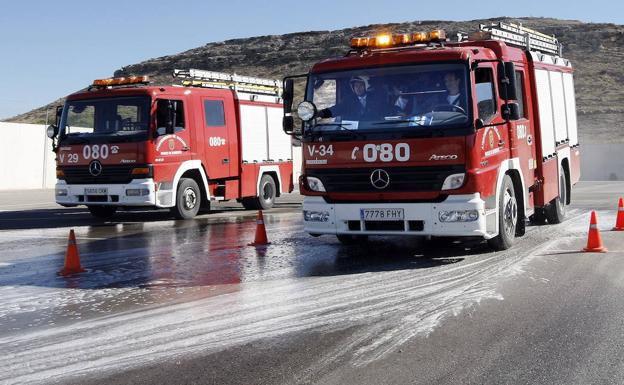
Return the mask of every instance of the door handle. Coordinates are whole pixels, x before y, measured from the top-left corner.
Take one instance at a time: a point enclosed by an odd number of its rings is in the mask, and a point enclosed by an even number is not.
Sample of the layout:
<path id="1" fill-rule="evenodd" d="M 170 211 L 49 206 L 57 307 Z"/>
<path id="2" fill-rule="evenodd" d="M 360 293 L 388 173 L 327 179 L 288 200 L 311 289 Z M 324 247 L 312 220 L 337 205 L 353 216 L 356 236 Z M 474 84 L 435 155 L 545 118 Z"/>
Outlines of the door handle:
<path id="1" fill-rule="evenodd" d="M 188 151 L 191 149 L 188 147 L 184 147 L 180 150 L 184 151 Z"/>
<path id="2" fill-rule="evenodd" d="M 229 163 L 229 159 L 225 158 L 227 159 L 222 159 L 222 164 L 228 164 Z"/>
<path id="3" fill-rule="evenodd" d="M 500 139 L 498 144 L 500 148 L 501 147 L 505 145 L 505 141 L 501 139 L 501 141 Z"/>

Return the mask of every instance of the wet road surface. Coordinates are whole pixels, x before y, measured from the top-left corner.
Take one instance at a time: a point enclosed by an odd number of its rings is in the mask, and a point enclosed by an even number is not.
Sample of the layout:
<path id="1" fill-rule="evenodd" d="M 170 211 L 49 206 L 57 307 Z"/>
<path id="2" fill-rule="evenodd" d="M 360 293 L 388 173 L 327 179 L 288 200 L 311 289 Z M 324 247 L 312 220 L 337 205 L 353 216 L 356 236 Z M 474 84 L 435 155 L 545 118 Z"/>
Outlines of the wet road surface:
<path id="1" fill-rule="evenodd" d="M 345 248 L 332 237 L 313 238 L 303 234 L 297 196 L 289 196 L 264 216 L 272 245 L 260 250 L 246 245 L 254 239 L 255 213 L 243 211 L 235 204 L 222 204 L 215 213 L 189 221 L 172 221 L 166 212 L 123 212 L 110 222 L 93 221 L 84 209 L 62 209 L 45 202 L 29 202 L 36 208 L 21 211 L 0 207 L 0 281 L 0 383 L 153 384 L 190 383 L 240 384 L 315 383 L 355 384 L 454 383 L 621 383 L 624 379 L 621 362 L 624 267 L 624 233 L 604 232 L 602 236 L 611 252 L 604 255 L 575 253 L 584 245 L 588 222 L 588 209 L 599 209 L 600 227 L 606 231 L 613 226 L 618 193 L 624 193 L 624 183 L 582 183 L 575 191 L 568 221 L 556 226 L 532 226 L 510 251 L 495 254 L 480 242 L 423 241 L 390 237 L 374 238 L 367 244 Z M 75 229 L 85 273 L 67 278 L 58 277 L 70 227 Z"/>

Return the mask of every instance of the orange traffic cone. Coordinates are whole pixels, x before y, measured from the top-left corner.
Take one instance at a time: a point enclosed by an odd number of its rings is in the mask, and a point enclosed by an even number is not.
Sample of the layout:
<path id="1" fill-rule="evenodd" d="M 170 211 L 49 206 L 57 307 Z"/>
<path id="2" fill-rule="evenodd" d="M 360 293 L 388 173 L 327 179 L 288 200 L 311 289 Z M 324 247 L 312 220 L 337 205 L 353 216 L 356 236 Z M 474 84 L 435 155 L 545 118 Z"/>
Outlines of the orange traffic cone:
<path id="1" fill-rule="evenodd" d="M 271 244 L 268 241 L 262 212 L 261 209 L 258 213 L 256 224 L 257 224 L 254 242 L 249 244 L 251 246 L 261 246 Z"/>
<path id="2" fill-rule="evenodd" d="M 64 268 L 57 274 L 65 276 L 86 271 L 81 266 L 80 262 L 80 258 L 76 242 L 75 234 L 73 229 L 71 229 L 69 235 L 68 244 L 65 256 Z"/>
<path id="3" fill-rule="evenodd" d="M 611 230 L 618 231 L 624 231 L 624 199 L 620 197 L 619 199 L 618 210 L 615 227 Z"/>
<path id="4" fill-rule="evenodd" d="M 595 211 L 592 211 L 589 229 L 588 239 L 587 246 L 582 251 L 589 252 L 607 252 L 607 249 L 603 245 L 600 233 L 598 229 L 597 222 L 597 217 Z"/>

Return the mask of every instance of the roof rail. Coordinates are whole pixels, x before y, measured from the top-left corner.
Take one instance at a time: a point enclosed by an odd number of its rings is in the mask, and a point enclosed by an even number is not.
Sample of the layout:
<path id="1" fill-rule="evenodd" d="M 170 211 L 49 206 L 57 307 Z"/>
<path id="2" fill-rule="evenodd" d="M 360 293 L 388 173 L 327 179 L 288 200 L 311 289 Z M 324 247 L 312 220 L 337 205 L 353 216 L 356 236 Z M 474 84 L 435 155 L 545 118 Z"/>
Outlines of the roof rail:
<path id="1" fill-rule="evenodd" d="M 525 48 L 530 51 L 534 51 L 561 56 L 562 52 L 562 45 L 556 38 L 522 26 L 511 23 L 498 22 L 488 25 L 480 24 L 478 33 L 485 34 L 479 40 L 486 38 L 503 41 L 509 45 Z"/>
<path id="2" fill-rule="evenodd" d="M 254 77 L 195 69 L 182 70 L 174 68 L 173 77 L 183 79 L 182 84 L 185 86 L 192 86 L 209 88 L 230 89 L 240 92 L 268 95 L 277 97 L 281 97 L 281 81 L 272 79 Z"/>

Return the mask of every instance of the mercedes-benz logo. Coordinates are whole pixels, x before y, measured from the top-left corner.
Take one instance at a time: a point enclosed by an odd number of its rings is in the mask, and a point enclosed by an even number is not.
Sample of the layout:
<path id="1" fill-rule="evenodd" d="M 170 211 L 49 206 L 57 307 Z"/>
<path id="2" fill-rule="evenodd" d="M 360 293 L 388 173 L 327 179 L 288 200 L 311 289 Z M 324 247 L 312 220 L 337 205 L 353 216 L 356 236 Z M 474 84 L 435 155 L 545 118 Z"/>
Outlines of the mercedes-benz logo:
<path id="1" fill-rule="evenodd" d="M 390 177 L 388 173 L 384 170 L 382 169 L 376 169 L 371 173 L 370 178 L 371 183 L 375 188 L 380 189 L 384 189 L 389 185 L 390 181 Z"/>
<path id="2" fill-rule="evenodd" d="M 97 160 L 93 160 L 89 165 L 89 171 L 92 176 L 98 176 L 101 174 L 102 170 L 102 164 Z"/>

